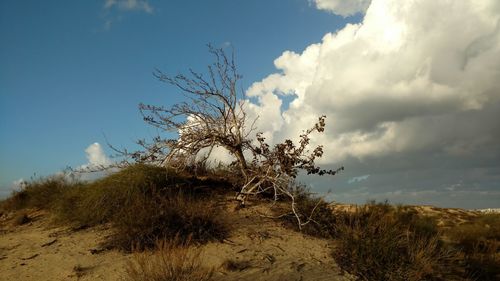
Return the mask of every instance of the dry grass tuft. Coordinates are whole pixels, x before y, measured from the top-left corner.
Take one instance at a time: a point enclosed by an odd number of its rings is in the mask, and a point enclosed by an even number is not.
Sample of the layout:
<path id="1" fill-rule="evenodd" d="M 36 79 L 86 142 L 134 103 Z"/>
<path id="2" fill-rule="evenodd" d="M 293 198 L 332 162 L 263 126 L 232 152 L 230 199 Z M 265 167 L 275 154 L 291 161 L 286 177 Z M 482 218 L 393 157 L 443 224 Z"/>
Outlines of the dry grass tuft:
<path id="1" fill-rule="evenodd" d="M 492 280 L 500 280 L 500 214 L 483 214 L 464 224 L 456 226 L 448 230 L 446 234 L 455 246 L 463 252 L 466 273 L 474 279 L 487 281 Z"/>
<path id="2" fill-rule="evenodd" d="M 449 280 L 457 274 L 454 270 L 459 258 L 458 253 L 452 249 L 445 246 L 439 238 L 436 223 L 431 219 L 419 217 L 416 212 L 404 207 L 393 207 L 386 203 L 377 204 L 371 203 L 360 207 L 351 213 L 337 213 L 337 246 L 332 254 L 338 264 L 345 270 L 355 275 L 361 280 Z"/>
<path id="3" fill-rule="evenodd" d="M 150 194 L 155 190 L 161 187 L 167 186 L 169 182 L 167 172 L 164 168 L 145 165 L 134 165 L 96 181 L 71 190 L 67 189 L 63 195 L 64 199 L 53 209 L 60 220 L 74 224 L 85 225 L 95 225 L 112 221 L 117 214 L 126 206 L 136 199 L 137 196 L 144 194 Z"/>
<path id="4" fill-rule="evenodd" d="M 109 243 L 115 247 L 126 250 L 130 250 L 132 245 L 141 249 L 153 248 L 157 239 L 172 239 L 175 237 L 182 242 L 203 243 L 211 241 L 221 241 L 229 235 L 229 224 L 225 217 L 225 213 L 218 208 L 210 198 L 202 199 L 198 198 L 178 192 L 165 194 L 159 194 L 151 198 L 146 195 L 138 195 L 124 207 L 120 211 L 113 220 L 113 224 L 116 230 Z"/>
<path id="5" fill-rule="evenodd" d="M 200 250 L 187 247 L 190 241 L 181 242 L 177 238 L 173 240 L 163 240 L 156 243 L 156 251 L 152 253 L 144 252 L 135 254 L 133 261 L 129 262 L 124 280 L 129 281 L 207 281 L 212 279 L 213 273 L 213 269 L 207 269 L 201 266 L 200 257 Z"/>
<path id="6" fill-rule="evenodd" d="M 114 233 L 105 244 L 109 246 L 125 250 L 131 250 L 132 246 L 143 249 L 153 248 L 157 239 L 172 239 L 177 236 L 184 241 L 190 236 L 192 242 L 201 243 L 225 238 L 229 234 L 228 226 L 220 209 L 214 206 L 215 201 L 211 193 L 198 188 L 199 184 L 185 175 L 175 174 L 162 167 L 143 165 L 134 165 L 88 185 L 65 193 L 65 199 L 56 212 L 63 221 L 81 225 L 93 225 L 110 222 L 114 228 Z"/>
<path id="7" fill-rule="evenodd" d="M 49 177 L 37 179 L 29 182 L 25 182 L 21 190 L 13 192 L 11 196 L 5 200 L 1 202 L 1 208 L 7 210 L 17 210 L 27 208 L 32 208 L 51 209 L 59 203 L 63 193 L 70 188 L 81 185 L 81 183 L 69 179 L 62 175 L 58 175 Z"/>

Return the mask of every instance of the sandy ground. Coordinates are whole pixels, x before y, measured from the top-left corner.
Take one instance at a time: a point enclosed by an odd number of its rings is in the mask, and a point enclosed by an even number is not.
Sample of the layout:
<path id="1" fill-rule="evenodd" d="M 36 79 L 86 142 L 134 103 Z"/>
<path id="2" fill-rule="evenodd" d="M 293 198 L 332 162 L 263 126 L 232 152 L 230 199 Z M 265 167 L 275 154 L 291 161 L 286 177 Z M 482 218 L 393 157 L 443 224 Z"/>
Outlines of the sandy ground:
<path id="1" fill-rule="evenodd" d="M 49 215 L 41 211 L 29 212 L 29 217 L 34 220 L 26 225 L 13 226 L 8 218 L 3 222 L 0 238 L 0 279 L 5 281 L 12 280 L 119 280 L 124 271 L 124 266 L 131 255 L 125 255 L 116 251 L 107 251 L 97 254 L 93 250 L 99 250 L 99 244 L 110 231 L 104 227 L 93 228 L 76 231 L 67 228 L 55 227 L 50 223 Z"/>
<path id="2" fill-rule="evenodd" d="M 446 228 L 455 226 L 463 224 L 470 221 L 474 218 L 480 215 L 480 212 L 471 210 L 460 209 L 456 208 L 440 208 L 432 206 L 423 205 L 421 206 L 410 206 L 420 214 L 423 215 L 436 218 L 438 226 L 442 228 Z"/>
<path id="3" fill-rule="evenodd" d="M 268 210 L 263 204 L 252 206 L 236 211 L 228 204 L 230 222 L 232 226 L 231 236 L 223 242 L 216 242 L 201 246 L 201 259 L 203 266 L 214 269 L 214 280 L 271 281 L 310 281 L 332 280 L 346 281 L 355 279 L 347 273 L 343 273 L 330 256 L 333 245 L 329 241 L 306 236 L 283 227 L 275 220 L 260 216 Z M 0 280 L 124 280 L 128 262 L 134 259 L 134 255 L 112 250 L 102 250 L 99 246 L 113 231 L 108 225 L 77 230 L 52 224 L 49 213 L 34 210 L 27 212 L 31 222 L 21 225 L 13 224 L 16 213 L 0 214 Z M 429 206 L 412 206 L 416 211 L 427 216 L 434 216 L 443 228 L 463 223 L 478 215 L 480 212 L 457 209 L 446 209 Z M 229 270 L 222 265 L 227 261 L 244 262 L 248 265 L 242 270 Z M 344 204 L 331 208 L 345 211 L 354 210 L 356 206 Z"/>
<path id="4" fill-rule="evenodd" d="M 201 258 L 204 266 L 215 269 L 214 280 L 277 280 L 297 281 L 316 280 L 354 280 L 350 275 L 343 274 L 330 256 L 331 246 L 328 241 L 312 238 L 284 228 L 275 221 L 258 215 L 262 211 L 258 205 L 234 212 L 231 221 L 233 225 L 232 235 L 221 243 L 212 243 L 202 246 Z M 14 226 L 12 222 L 13 214 L 3 215 L 0 220 L 0 279 L 5 281 L 12 280 L 120 280 L 124 277 L 127 261 L 132 260 L 134 256 L 113 250 L 99 252 L 99 245 L 112 230 L 104 226 L 75 230 L 63 227 L 56 227 L 50 223 L 50 215 L 42 211 L 33 211 L 28 214 L 32 221 L 24 225 Z M 248 267 L 242 270 L 230 271 L 221 265 L 228 260 L 235 261 L 247 261 Z"/>
<path id="5" fill-rule="evenodd" d="M 234 230 L 232 236 L 224 243 L 212 243 L 205 246 L 203 254 L 206 265 L 216 268 L 216 280 L 263 280 L 270 281 L 287 280 L 291 281 L 322 280 L 355 280 L 347 274 L 343 274 L 330 255 L 333 246 L 328 241 L 307 236 L 284 228 L 274 220 L 259 216 L 266 210 L 261 206 L 246 208 L 237 212 L 237 216 L 232 218 Z M 229 272 L 221 268 L 221 264 L 228 259 L 235 261 L 248 261 L 250 266 L 243 271 Z"/>

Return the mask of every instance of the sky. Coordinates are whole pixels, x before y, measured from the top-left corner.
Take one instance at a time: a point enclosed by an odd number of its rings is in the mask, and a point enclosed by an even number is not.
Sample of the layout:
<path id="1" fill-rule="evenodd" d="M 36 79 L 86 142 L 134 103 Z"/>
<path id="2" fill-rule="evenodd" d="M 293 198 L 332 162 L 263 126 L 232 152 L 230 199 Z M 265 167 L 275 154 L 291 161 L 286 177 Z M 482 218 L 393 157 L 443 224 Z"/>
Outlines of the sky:
<path id="1" fill-rule="evenodd" d="M 324 144 L 325 155 L 319 162 L 324 167 L 344 166 L 346 171 L 334 177 L 300 177 L 317 193 L 331 192 L 326 197 L 338 202 L 363 203 L 371 199 L 408 204 L 430 204 L 444 207 L 481 208 L 500 207 L 500 57 L 500 2 L 493 0 L 474 1 L 426 0 L 279 0 L 245 1 L 241 0 L 181 1 L 126 0 L 62 1 L 0 1 L 0 156 L 0 196 L 6 196 L 23 179 L 56 173 L 68 166 L 74 167 L 111 162 L 106 141 L 120 147 L 132 147 L 135 139 L 152 137 L 159 132 L 143 123 L 137 108 L 138 103 L 170 105 L 182 101 L 182 96 L 173 88 L 155 79 L 152 73 L 156 68 L 170 74 L 185 73 L 190 68 L 202 71 L 212 60 L 206 48 L 207 43 L 223 48 L 233 48 L 251 116 L 259 116 L 257 126 L 271 142 L 279 142 L 287 138 L 296 139 L 303 129 L 310 127 L 322 114 L 327 116 L 325 133 L 314 137 L 311 144 Z"/>

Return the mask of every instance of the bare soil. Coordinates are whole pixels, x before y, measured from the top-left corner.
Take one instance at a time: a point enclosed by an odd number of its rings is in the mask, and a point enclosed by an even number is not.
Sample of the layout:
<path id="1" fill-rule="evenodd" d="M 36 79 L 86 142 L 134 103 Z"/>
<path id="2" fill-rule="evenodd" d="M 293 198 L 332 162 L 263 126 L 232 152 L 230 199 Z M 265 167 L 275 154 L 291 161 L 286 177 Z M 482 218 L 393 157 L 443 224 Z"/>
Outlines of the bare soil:
<path id="1" fill-rule="evenodd" d="M 126 262 L 131 256 L 112 250 L 100 252 L 99 245 L 111 231 L 107 226 L 76 230 L 66 227 L 56 227 L 51 222 L 50 215 L 42 211 L 29 211 L 28 216 L 32 221 L 26 224 L 16 226 L 11 223 L 12 213 L 2 216 L 0 227 L 0 271 L 2 280 L 118 280 L 124 271 Z"/>

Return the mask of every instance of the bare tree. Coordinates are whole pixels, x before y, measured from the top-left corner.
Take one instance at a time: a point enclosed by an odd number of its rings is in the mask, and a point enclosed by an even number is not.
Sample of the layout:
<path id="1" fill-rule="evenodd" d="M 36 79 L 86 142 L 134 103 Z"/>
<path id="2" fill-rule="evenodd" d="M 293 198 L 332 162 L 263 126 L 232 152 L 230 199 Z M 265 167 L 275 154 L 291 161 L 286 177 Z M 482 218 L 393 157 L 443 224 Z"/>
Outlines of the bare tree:
<path id="1" fill-rule="evenodd" d="M 208 158 L 216 145 L 226 149 L 235 157 L 243 175 L 248 178 L 248 167 L 243 151 L 251 149 L 251 141 L 248 135 L 254 130 L 253 123 L 247 128 L 247 116 L 244 109 L 244 102 L 242 92 L 238 87 L 238 82 L 242 76 L 238 74 L 234 60 L 234 55 L 228 57 L 222 49 L 216 49 L 209 45 L 209 50 L 216 58 L 215 62 L 208 66 L 208 74 L 205 78 L 203 74 L 190 70 L 190 76 L 180 74 L 173 77 L 169 76 L 158 70 L 153 74 L 161 81 L 166 82 L 177 87 L 186 98 L 184 102 L 168 107 L 140 104 L 139 108 L 146 122 L 163 130 L 179 133 L 179 138 L 175 140 L 168 140 L 164 141 L 157 139 L 148 147 L 149 155 L 153 155 L 156 161 L 158 156 L 164 165 L 175 159 L 177 163 L 190 162 L 204 149 L 208 150 L 204 157 Z M 160 153 L 164 147 L 168 147 L 168 153 Z"/>
<path id="2" fill-rule="evenodd" d="M 197 161 L 206 161 L 216 145 L 222 147 L 235 157 L 236 163 L 245 179 L 236 198 L 243 204 L 248 197 L 267 192 L 273 192 L 275 201 L 284 196 L 292 200 L 292 211 L 297 219 L 300 228 L 310 222 L 310 217 L 305 221 L 301 220 L 297 212 L 295 198 L 291 186 L 299 171 L 303 170 L 309 174 L 326 175 L 334 175 L 344 167 L 334 170 L 321 169 L 315 165 L 315 160 L 323 155 L 322 145 L 315 147 L 311 152 L 308 148 L 311 134 L 324 132 L 326 116 L 321 116 L 313 127 L 304 131 L 297 146 L 290 139 L 271 147 L 260 132 L 253 137 L 249 136 L 255 131 L 255 120 L 249 120 L 244 107 L 244 93 L 238 84 L 242 76 L 238 74 L 234 59 L 234 53 L 229 56 L 221 49 L 214 48 L 209 45 L 209 51 L 215 58 L 215 62 L 208 66 L 208 72 L 204 74 L 190 70 L 189 76 L 183 75 L 169 76 L 158 70 L 154 72 L 155 77 L 178 88 L 185 97 L 185 101 L 169 107 L 140 104 L 139 109 L 146 122 L 162 130 L 178 133 L 178 139 L 163 139 L 157 136 L 150 144 L 141 139 L 138 144 L 144 147 L 144 151 L 128 153 L 137 162 L 147 162 L 170 166 L 177 165 L 185 166 L 195 163 L 200 154 L 205 154 Z"/>

